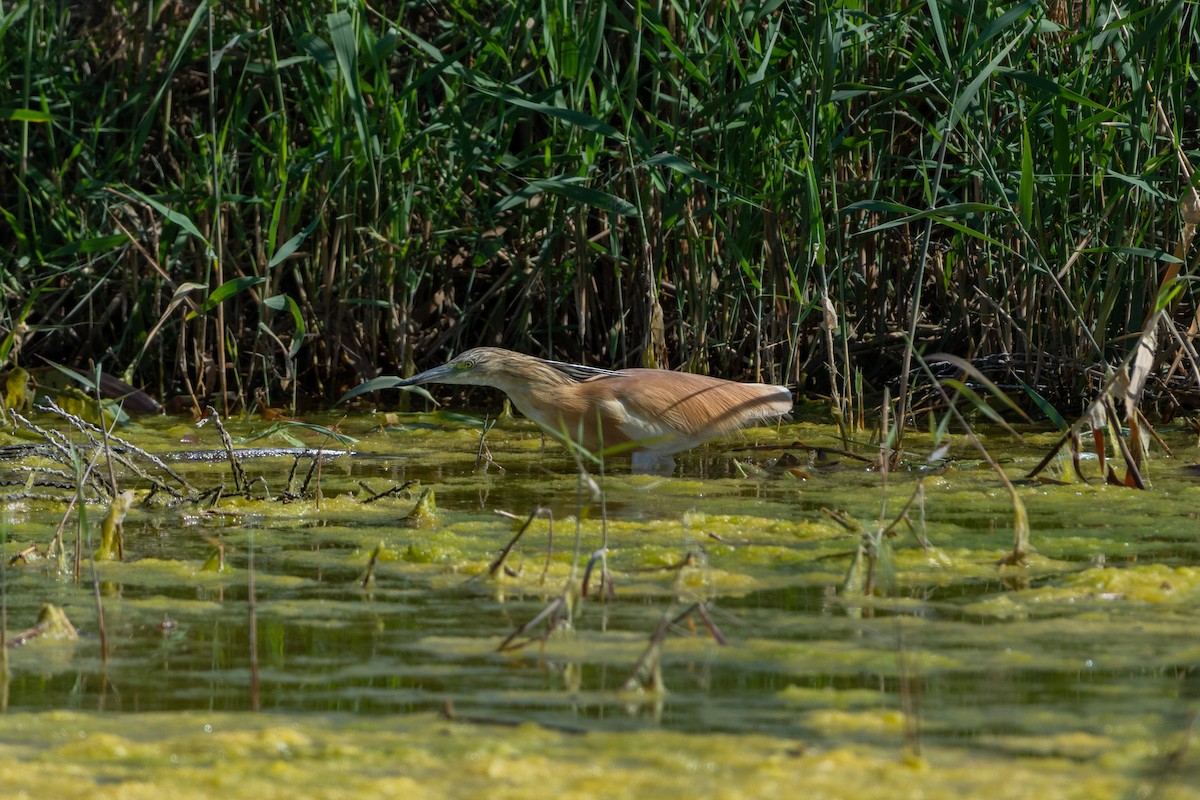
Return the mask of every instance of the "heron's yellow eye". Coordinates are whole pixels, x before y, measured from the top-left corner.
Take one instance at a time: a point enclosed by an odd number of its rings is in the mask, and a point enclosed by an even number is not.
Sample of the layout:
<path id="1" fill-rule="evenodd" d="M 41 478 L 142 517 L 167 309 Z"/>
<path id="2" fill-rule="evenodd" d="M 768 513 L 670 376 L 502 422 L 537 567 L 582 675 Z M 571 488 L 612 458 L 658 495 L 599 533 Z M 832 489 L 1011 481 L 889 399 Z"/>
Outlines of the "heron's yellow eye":
<path id="1" fill-rule="evenodd" d="M 471 369 L 475 366 L 475 362 L 470 359 L 466 360 L 455 362 L 455 368 L 459 371 L 463 371 Z"/>

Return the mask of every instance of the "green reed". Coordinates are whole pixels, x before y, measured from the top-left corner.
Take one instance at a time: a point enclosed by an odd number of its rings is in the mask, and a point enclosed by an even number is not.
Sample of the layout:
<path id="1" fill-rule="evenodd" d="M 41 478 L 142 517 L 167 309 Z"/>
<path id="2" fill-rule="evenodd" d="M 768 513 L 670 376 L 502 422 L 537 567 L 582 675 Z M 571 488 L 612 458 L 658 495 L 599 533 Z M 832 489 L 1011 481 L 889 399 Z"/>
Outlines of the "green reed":
<path id="1" fill-rule="evenodd" d="M 1179 211 L 1197 146 L 1196 13 L 1191 4 L 860 2 L 750 3 L 523 0 L 512 3 L 367 4 L 336 0 L 314 9 L 285 4 L 116 1 L 111 4 L 4 3 L 0 8 L 0 79 L 9 100 L 0 112 L 1 359 L 96 360 L 163 393 L 225 394 L 232 404 L 264 388 L 270 400 L 327 402 L 361 379 L 443 359 L 447 352 L 483 342 L 608 365 L 652 363 L 835 390 L 844 417 L 853 417 L 855 397 L 902 373 L 909 347 L 975 355 L 1010 352 L 1082 366 L 1115 357 L 1152 307 L 1182 224 Z M 1195 314 L 1193 295 L 1185 291 L 1171 312 L 1181 322 Z"/>

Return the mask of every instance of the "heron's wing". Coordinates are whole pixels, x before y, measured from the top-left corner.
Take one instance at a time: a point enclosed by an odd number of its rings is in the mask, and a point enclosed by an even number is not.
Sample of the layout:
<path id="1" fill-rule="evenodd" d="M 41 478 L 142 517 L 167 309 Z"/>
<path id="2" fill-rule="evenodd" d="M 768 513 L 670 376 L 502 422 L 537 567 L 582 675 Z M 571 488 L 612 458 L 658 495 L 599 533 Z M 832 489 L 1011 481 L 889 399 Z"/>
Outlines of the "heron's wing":
<path id="1" fill-rule="evenodd" d="M 690 373 L 645 369 L 630 369 L 616 376 L 593 378 L 578 386 L 581 391 L 608 405 L 619 403 L 626 419 L 627 434 L 635 440 L 663 437 L 678 437 L 694 444 L 716 435 L 730 431 L 756 420 L 783 416 L 793 409 L 792 393 L 786 387 L 752 383 L 739 383 Z"/>
<path id="2" fill-rule="evenodd" d="M 624 372 L 589 366 L 543 359 L 544 363 L 562 374 L 575 381 L 580 382 L 596 378 L 612 377 L 624 375 Z"/>

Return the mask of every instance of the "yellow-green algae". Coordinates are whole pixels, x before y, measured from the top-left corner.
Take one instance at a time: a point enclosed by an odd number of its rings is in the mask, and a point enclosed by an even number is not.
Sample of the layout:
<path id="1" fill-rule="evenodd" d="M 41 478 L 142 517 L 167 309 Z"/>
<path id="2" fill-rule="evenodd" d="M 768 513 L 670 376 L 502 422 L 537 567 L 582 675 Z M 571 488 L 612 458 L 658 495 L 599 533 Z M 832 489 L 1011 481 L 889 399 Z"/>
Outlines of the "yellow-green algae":
<path id="1" fill-rule="evenodd" d="M 444 721 L 428 714 L 361 719 L 206 713 L 142 714 L 135 718 L 72 712 L 7 715 L 0 735 L 0 790 L 7 796 L 136 800 L 140 798 L 349 798 L 625 798 L 679 796 L 728 799 L 777 797 L 840 798 L 1014 798 L 1047 797 L 1092 800 L 1142 795 L 1153 791 L 1161 798 L 1200 798 L 1200 788 L 1166 776 L 1129 770 L 1145 757 L 1161 757 L 1119 737 L 1069 735 L 993 743 L 999 746 L 974 752 L 945 748 L 915 758 L 873 745 L 829 746 L 761 735 L 697 735 L 665 731 L 602 732 L 573 735 L 526 724 L 510 727 Z M 819 724 L 842 727 L 897 729 L 901 723 L 893 711 L 865 719 L 836 710 L 813 718 Z M 1023 753 L 1013 759 L 1004 748 Z"/>
<path id="2" fill-rule="evenodd" d="M 1197 545 L 1194 480 L 1169 460 L 1156 460 L 1151 493 L 1096 484 L 1021 485 L 1037 548 L 1022 568 L 998 565 L 1011 546 L 1012 509 L 1004 490 L 958 436 L 948 466 L 914 462 L 891 475 L 886 499 L 878 476 L 855 461 L 814 457 L 803 482 L 772 467 L 769 455 L 730 453 L 722 443 L 682 455 L 677 477 L 630 476 L 621 461 L 581 486 L 570 456 L 523 421 L 502 422 L 488 442 L 501 470 L 474 471 L 478 429 L 435 414 L 381 432 L 347 420 L 360 454 L 324 463 L 320 496 L 281 503 L 290 457 L 248 463 L 255 498 L 225 497 L 215 506 L 132 506 L 124 527 L 125 561 L 97 564 L 111 650 L 106 668 L 100 664 L 92 587 L 56 573 L 48 560 L 16 565 L 8 571 L 10 617 L 28 625 L 41 601 L 60 602 L 85 635 L 64 655 L 17 648 L 9 714 L 0 719 L 0 794 L 74 797 L 207 796 L 612 797 L 683 793 L 698 797 L 1057 797 L 1196 796 L 1197 767 L 1183 740 L 1196 703 Z M 584 561 L 605 542 L 617 592 L 613 603 L 582 602 L 571 626 L 520 651 L 495 653 L 498 643 L 548 605 L 583 568 L 573 559 L 577 529 Z M 932 544 L 924 549 L 901 523 L 877 571 L 878 596 L 867 598 L 840 590 L 861 534 L 893 519 L 915 490 L 922 475 L 924 500 L 907 511 Z M 661 618 L 701 598 L 730 645 L 723 648 L 695 616 L 675 627 L 661 649 L 667 693 L 638 696 L 619 691 Z M 248 706 L 246 564 L 253 552 L 265 716 L 195 711 Z M 41 500 L 8 503 L 10 550 L 47 543 L 63 508 Z M 218 446 L 214 433 L 167 421 L 149 424 L 133 438 L 156 452 Z M 545 568 L 551 521 L 536 518 L 494 578 L 483 571 L 537 506 L 553 514 L 554 554 Z M 1012 448 L 1005 469 L 1019 479 L 1053 437 L 1030 437 L 1024 449 L 994 437 L 988 446 Z M 427 713 L 445 698 L 469 716 L 527 722 L 515 728 L 446 722 Z M 228 480 L 228 465 L 218 462 L 175 465 L 200 487 Z M 799 423 L 777 433 L 777 442 L 817 439 L 839 447 L 830 429 Z M 420 529 L 402 522 L 426 488 L 438 497 Z M 173 713 L 91 714 L 32 709 L 65 708 L 182 709 Z M 375 492 L 416 479 L 402 495 L 365 504 L 361 479 Z M 370 553 L 384 543 L 371 588 L 357 585 Z M 203 571 L 216 537 L 226 553 L 226 572 Z M 590 731 L 576 736 L 534 726 L 529 719 Z M 730 466 L 733 456 L 758 463 L 742 473 Z M 144 499 L 147 488 L 132 480 L 121 487 Z M 905 756 L 919 739 L 923 757 Z M 97 525 L 107 508 L 88 509 Z"/>

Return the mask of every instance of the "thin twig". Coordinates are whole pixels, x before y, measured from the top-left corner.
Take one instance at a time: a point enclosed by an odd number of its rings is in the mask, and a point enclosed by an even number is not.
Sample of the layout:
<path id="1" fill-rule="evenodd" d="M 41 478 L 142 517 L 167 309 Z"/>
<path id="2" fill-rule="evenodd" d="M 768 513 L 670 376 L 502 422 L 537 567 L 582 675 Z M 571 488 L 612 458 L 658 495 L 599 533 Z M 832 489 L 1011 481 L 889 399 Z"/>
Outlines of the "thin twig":
<path id="1" fill-rule="evenodd" d="M 370 585 L 374 578 L 374 571 L 378 560 L 383 548 L 383 541 L 378 542 L 369 559 L 365 573 L 360 582 L 360 586 L 365 589 Z"/>
<path id="2" fill-rule="evenodd" d="M 516 544 L 528 529 L 533 521 L 542 511 L 541 506 L 534 509 L 521 527 L 517 532 L 509 541 L 494 560 L 489 565 L 486 571 L 489 576 L 494 576 L 503 564 L 511 551 Z"/>
<path id="3" fill-rule="evenodd" d="M 416 480 L 407 480 L 402 484 L 398 485 L 379 493 L 375 493 L 364 481 L 359 481 L 359 484 L 370 496 L 360 502 L 365 505 L 387 497 L 397 495 L 405 490 L 417 482 Z"/>
<path id="4" fill-rule="evenodd" d="M 209 420 L 214 422 L 224 445 L 234 478 L 235 491 L 244 494 L 249 499 L 250 486 L 244 470 L 237 456 L 230 436 L 222 423 L 220 416 L 214 407 L 208 406 Z"/>

